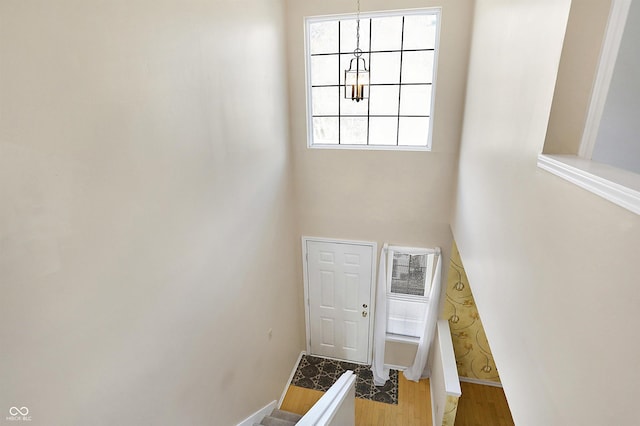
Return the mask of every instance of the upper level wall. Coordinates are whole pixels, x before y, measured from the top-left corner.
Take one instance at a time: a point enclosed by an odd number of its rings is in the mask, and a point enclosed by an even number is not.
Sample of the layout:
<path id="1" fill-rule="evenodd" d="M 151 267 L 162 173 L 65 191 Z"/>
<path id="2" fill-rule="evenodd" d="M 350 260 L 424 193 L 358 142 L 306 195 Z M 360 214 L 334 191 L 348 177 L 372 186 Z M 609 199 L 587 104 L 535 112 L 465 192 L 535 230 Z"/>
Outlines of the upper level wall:
<path id="1" fill-rule="evenodd" d="M 638 287 L 638 245 L 640 241 L 640 217 L 536 167 L 536 160 L 544 142 L 570 4 L 569 0 L 477 0 L 455 213 L 452 221 L 454 235 L 471 282 L 515 423 L 520 426 L 617 425 L 637 423 L 636 396 L 640 373 L 633 365 L 640 356 L 640 344 L 628 334 L 640 326 L 637 310 L 640 294 Z"/>
<path id="2" fill-rule="evenodd" d="M 369 0 L 362 3 L 362 11 L 379 11 L 442 6 L 442 15 L 433 124 L 432 152 L 408 152 L 314 149 L 307 148 L 307 140 L 304 35 L 303 17 L 355 12 L 356 3 L 339 0 L 289 0 L 287 4 L 290 120 L 291 138 L 299 220 L 302 235 L 373 241 L 381 247 L 384 242 L 421 247 L 442 247 L 444 259 L 448 259 L 451 237 L 449 224 L 461 129 L 473 7 L 473 0 L 403 0 L 391 2 L 383 0 Z M 389 343 L 385 359 L 387 363 L 404 365 L 415 350 L 412 345 Z"/>
<path id="3" fill-rule="evenodd" d="M 362 11 L 376 11 L 439 6 L 443 7 L 434 115 L 433 152 L 406 152 L 314 149 L 307 149 L 304 35 L 303 20 L 304 16 L 312 16 L 356 12 L 356 3 L 339 0 L 289 0 L 288 5 L 288 37 L 291 137 L 294 160 L 296 193 L 298 200 L 301 231 L 303 235 L 377 241 L 381 247 L 383 242 L 423 247 L 441 246 L 447 255 L 451 240 L 448 223 L 457 162 L 463 110 L 473 0 L 406 0 L 396 1 L 374 0 L 362 2 Z"/>

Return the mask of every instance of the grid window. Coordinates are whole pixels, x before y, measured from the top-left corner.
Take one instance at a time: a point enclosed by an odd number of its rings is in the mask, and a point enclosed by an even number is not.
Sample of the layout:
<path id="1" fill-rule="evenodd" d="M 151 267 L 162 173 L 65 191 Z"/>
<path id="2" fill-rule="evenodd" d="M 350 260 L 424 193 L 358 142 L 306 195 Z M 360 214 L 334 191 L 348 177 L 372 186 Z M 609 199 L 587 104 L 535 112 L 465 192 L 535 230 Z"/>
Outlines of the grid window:
<path id="1" fill-rule="evenodd" d="M 430 150 L 435 73 L 440 13 L 439 9 L 429 9 L 396 14 L 360 14 L 360 46 L 370 71 L 370 87 L 369 98 L 361 102 L 355 102 L 344 97 L 344 71 L 348 69 L 356 44 L 356 17 L 352 15 L 336 18 L 307 18 L 306 23 L 309 147 L 377 149 L 405 149 Z"/>

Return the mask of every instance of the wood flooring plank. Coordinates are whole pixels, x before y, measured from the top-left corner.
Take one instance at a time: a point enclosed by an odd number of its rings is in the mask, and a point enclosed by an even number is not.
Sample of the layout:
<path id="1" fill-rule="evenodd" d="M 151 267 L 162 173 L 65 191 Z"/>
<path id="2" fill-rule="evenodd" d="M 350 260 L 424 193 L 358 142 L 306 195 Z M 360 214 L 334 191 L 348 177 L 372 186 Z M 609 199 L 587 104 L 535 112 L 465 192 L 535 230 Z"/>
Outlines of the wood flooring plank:
<path id="1" fill-rule="evenodd" d="M 463 382 L 461 383 L 462 395 L 460 398 L 456 417 L 455 426 L 483 426 L 487 425 L 498 426 L 515 426 L 502 388 Z"/>
<path id="2" fill-rule="evenodd" d="M 430 392 L 428 380 L 423 380 L 418 383 L 408 381 L 400 375 L 398 405 L 387 404 L 366 400 L 356 399 L 356 425 L 363 425 L 398 426 L 411 425 L 427 426 L 431 425 L 431 415 Z M 460 399 L 456 421 L 456 426 L 484 426 L 488 425 L 503 426 L 514 426 L 502 388 L 462 383 L 463 395 Z M 285 410 L 303 414 L 322 396 L 322 392 L 298 387 L 290 386 L 282 406 Z"/>

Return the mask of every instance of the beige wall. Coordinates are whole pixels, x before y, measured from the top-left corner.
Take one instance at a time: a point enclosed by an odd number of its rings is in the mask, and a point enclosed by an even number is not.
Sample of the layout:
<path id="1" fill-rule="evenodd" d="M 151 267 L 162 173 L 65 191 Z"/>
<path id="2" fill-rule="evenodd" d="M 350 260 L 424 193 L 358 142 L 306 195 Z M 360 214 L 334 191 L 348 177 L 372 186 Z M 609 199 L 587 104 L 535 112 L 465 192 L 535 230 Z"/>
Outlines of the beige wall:
<path id="1" fill-rule="evenodd" d="M 0 2 L 0 400 L 0 417 L 8 415 L 9 405 L 28 406 L 33 425 L 233 424 L 280 395 L 303 341 L 304 317 L 297 307 L 301 292 L 290 173 L 285 77 L 283 5 L 278 0 L 209 1 L 183 0 L 71 1 L 4 0 Z"/>
<path id="2" fill-rule="evenodd" d="M 536 167 L 536 156 L 542 150 L 570 4 L 569 0 L 477 0 L 476 8 L 456 207 L 453 222 L 453 229 L 500 374 L 515 422 L 518 426 L 628 425 L 637 423 L 636 397 L 640 374 L 634 363 L 640 358 L 640 346 L 632 331 L 639 328 L 638 247 L 640 240 L 640 217 Z"/>
<path id="3" fill-rule="evenodd" d="M 611 0 L 581 0 L 572 2 L 566 32 L 554 95 L 544 149 L 544 153 L 555 154 L 577 154 L 580 146 L 601 51 L 601 47 L 610 11 Z"/>
<path id="4" fill-rule="evenodd" d="M 292 152 L 294 157 L 296 194 L 302 235 L 373 241 L 377 241 L 380 247 L 385 242 L 422 247 L 440 246 L 444 249 L 446 261 L 451 243 L 449 223 L 453 185 L 456 169 L 464 96 L 473 0 L 460 1 L 406 0 L 391 2 L 380 0 L 362 2 L 362 11 L 442 6 L 442 18 L 439 61 L 437 73 L 437 92 L 434 113 L 433 152 L 403 152 L 307 149 L 306 128 L 305 68 L 303 17 L 355 12 L 355 3 L 338 0 L 288 0 L 288 18 L 289 90 Z M 397 358 L 392 357 L 388 362 L 403 360 L 406 356 L 399 353 Z"/>
<path id="5" fill-rule="evenodd" d="M 391 366 L 408 368 L 413 364 L 417 351 L 417 344 L 413 343 L 397 342 L 386 342 L 385 349 L 385 362 Z"/>

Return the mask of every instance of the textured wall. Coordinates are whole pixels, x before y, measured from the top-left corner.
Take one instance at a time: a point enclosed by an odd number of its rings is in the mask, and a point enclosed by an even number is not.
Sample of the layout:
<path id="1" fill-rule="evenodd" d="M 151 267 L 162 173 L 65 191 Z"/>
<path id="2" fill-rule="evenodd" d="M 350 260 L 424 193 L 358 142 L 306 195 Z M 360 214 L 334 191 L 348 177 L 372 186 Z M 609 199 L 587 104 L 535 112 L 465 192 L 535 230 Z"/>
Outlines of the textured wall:
<path id="1" fill-rule="evenodd" d="M 441 317 L 449 321 L 459 377 L 464 377 L 494 382 L 500 382 L 498 373 L 484 329 L 458 249 L 454 241 L 450 262 L 446 290 L 446 298 Z"/>
<path id="2" fill-rule="evenodd" d="M 458 407 L 459 397 L 455 396 L 448 395 L 446 401 L 444 409 L 444 414 L 442 424 L 442 426 L 454 426 Z"/>

